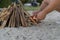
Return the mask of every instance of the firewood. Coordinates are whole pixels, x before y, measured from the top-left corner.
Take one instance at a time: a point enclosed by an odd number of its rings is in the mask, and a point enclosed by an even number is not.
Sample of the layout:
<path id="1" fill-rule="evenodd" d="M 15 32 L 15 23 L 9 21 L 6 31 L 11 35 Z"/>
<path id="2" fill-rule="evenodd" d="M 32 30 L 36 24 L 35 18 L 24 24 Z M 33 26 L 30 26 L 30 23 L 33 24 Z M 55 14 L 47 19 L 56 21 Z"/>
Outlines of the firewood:
<path id="1" fill-rule="evenodd" d="M 25 10 L 21 1 L 19 0 L 18 0 L 20 4 L 24 10 L 25 13 L 28 17 L 29 15 L 29 17 L 32 21 L 33 22 L 36 24 L 38 24 L 32 19 L 34 18 L 30 17 L 30 14 L 26 11 Z"/>
<path id="2" fill-rule="evenodd" d="M 21 12 L 23 13 L 21 13 L 25 26 L 27 26 L 27 25 L 24 13 L 23 9 L 21 7 Z"/>
<path id="3" fill-rule="evenodd" d="M 0 27 L 0 29 L 4 28 L 6 24 L 7 21 L 4 21 Z"/>
<path id="4" fill-rule="evenodd" d="M 2 13 L 0 17 L 0 20 L 3 20 L 4 22 L 4 24 L 2 24 L 1 28 L 2 26 L 2 28 L 7 27 L 14 27 L 25 26 L 23 27 L 29 26 L 35 24 L 37 24 L 37 22 L 31 17 L 29 13 L 24 10 L 26 9 L 24 9 L 22 4 L 20 0 L 20 4 L 13 3 L 10 5 L 9 6 L 7 9 L 2 11 L 1 13 Z"/>

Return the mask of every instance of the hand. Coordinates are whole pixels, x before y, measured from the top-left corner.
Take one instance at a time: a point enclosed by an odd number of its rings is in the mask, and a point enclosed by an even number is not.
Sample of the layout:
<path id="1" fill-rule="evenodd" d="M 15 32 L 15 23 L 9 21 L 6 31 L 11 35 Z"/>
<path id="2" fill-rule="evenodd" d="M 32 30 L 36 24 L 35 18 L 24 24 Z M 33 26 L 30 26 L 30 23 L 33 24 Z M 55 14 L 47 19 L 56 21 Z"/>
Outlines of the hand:
<path id="1" fill-rule="evenodd" d="M 37 18 L 38 20 L 42 20 L 45 19 L 46 15 L 47 14 L 41 12 L 37 14 Z"/>
<path id="2" fill-rule="evenodd" d="M 36 15 L 40 12 L 39 11 L 35 11 L 31 14 L 33 14 L 33 16 L 38 16 Z"/>

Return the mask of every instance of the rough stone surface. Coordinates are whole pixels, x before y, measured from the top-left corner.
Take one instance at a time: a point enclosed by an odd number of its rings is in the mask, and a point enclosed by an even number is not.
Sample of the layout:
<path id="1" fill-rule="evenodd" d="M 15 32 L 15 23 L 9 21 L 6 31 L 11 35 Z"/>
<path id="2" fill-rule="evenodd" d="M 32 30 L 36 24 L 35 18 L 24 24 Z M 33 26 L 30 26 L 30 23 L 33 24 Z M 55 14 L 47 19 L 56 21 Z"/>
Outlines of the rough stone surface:
<path id="1" fill-rule="evenodd" d="M 12 28 L 8 28 L 0 29 L 0 40 L 60 40 L 60 13 L 55 11 L 53 12 L 51 12 L 51 13 L 47 15 L 46 19 L 42 21 L 42 23 L 35 25 L 34 25 L 30 27 L 26 27 Z M 29 13 L 30 13 L 30 12 L 29 11 Z"/>

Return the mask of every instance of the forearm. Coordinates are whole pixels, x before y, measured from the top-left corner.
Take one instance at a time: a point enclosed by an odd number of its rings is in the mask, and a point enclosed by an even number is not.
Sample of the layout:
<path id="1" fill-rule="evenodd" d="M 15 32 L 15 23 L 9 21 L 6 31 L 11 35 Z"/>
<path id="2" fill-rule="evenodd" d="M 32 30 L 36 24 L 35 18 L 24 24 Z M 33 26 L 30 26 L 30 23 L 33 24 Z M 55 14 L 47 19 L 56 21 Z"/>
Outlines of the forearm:
<path id="1" fill-rule="evenodd" d="M 47 7 L 48 3 L 43 1 L 40 7 L 39 11 L 41 11 Z"/>
<path id="2" fill-rule="evenodd" d="M 39 10 L 37 10 L 37 12 L 41 12 L 44 8 L 45 9 L 46 6 L 47 8 L 48 3 L 44 1 L 43 1 L 41 5 L 40 6 Z"/>
<path id="3" fill-rule="evenodd" d="M 58 5 L 59 4 L 58 1 L 53 1 L 55 2 L 50 3 L 42 12 L 46 14 L 47 14 L 52 11 L 55 10 L 55 9 Z"/>

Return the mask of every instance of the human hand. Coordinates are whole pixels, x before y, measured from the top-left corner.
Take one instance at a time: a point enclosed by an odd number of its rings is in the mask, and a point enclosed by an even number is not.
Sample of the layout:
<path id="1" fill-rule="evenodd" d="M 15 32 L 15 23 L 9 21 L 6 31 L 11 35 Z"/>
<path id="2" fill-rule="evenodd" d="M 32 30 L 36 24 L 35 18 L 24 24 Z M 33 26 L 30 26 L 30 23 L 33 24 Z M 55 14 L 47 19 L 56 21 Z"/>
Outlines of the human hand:
<path id="1" fill-rule="evenodd" d="M 39 11 L 35 11 L 31 14 L 34 14 L 31 16 L 38 16 L 36 15 L 40 12 Z"/>
<path id="2" fill-rule="evenodd" d="M 45 13 L 41 12 L 37 14 L 37 18 L 38 20 L 42 20 L 45 19 L 46 15 Z"/>

